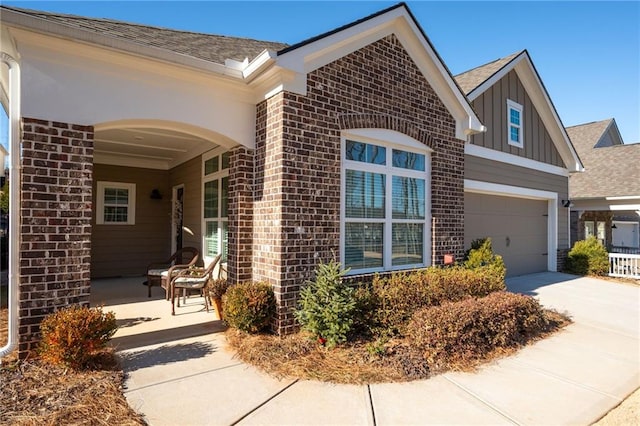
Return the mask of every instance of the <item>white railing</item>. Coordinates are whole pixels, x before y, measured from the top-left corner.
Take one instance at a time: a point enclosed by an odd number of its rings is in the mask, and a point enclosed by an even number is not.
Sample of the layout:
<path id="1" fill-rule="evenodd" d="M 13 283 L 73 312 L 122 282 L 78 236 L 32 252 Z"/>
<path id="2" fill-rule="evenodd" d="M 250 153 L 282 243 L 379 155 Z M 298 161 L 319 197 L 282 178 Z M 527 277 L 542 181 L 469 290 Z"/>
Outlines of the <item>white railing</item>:
<path id="1" fill-rule="evenodd" d="M 640 279 L 640 254 L 609 253 L 609 276 Z"/>

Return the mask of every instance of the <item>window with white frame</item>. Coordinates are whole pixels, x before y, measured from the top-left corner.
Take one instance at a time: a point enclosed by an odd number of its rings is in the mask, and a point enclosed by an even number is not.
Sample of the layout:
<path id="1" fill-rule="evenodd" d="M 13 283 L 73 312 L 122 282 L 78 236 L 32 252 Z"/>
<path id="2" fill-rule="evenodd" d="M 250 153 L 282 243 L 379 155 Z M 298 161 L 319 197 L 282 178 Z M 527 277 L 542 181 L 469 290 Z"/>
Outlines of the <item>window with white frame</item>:
<path id="1" fill-rule="evenodd" d="M 229 169 L 229 153 L 215 150 L 210 153 L 203 155 L 203 235 L 203 256 L 206 261 L 211 261 L 217 254 L 222 253 L 221 262 L 226 262 L 227 258 L 228 238 L 228 201 Z"/>
<path id="2" fill-rule="evenodd" d="M 97 203 L 96 224 L 131 225 L 135 225 L 135 211 L 136 185 L 132 183 L 98 181 L 97 186 Z"/>
<path id="3" fill-rule="evenodd" d="M 351 269 L 350 273 L 361 273 L 426 266 L 429 256 L 429 192 L 430 158 L 426 148 L 398 146 L 378 141 L 366 141 L 362 138 L 343 138 L 343 158 L 342 183 L 341 260 L 344 267 Z"/>
<path id="4" fill-rule="evenodd" d="M 507 99 L 507 103 L 508 143 L 511 145 L 521 148 L 524 146 L 523 139 L 523 106 L 511 100 Z"/>

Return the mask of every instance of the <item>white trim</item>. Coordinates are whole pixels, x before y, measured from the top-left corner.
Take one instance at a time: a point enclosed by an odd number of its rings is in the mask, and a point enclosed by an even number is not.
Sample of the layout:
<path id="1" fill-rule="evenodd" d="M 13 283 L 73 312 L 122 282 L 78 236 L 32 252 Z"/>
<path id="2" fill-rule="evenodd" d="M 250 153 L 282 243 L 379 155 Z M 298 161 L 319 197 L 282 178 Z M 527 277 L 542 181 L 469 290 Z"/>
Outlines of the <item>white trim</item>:
<path id="1" fill-rule="evenodd" d="M 513 186 L 466 179 L 464 181 L 464 188 L 465 192 L 502 196 L 547 201 L 547 212 L 548 216 L 547 227 L 547 267 L 549 271 L 557 271 L 558 227 L 558 193 L 553 192 Z"/>
<path id="2" fill-rule="evenodd" d="M 569 171 L 565 168 L 541 162 L 516 155 L 468 143 L 465 146 L 465 154 L 477 157 L 531 169 L 551 174 L 567 177 L 569 176 Z"/>
<path id="3" fill-rule="evenodd" d="M 206 183 L 215 180 L 219 180 L 220 189 L 222 184 L 222 179 L 229 177 L 229 169 L 222 169 L 222 155 L 230 150 L 225 147 L 219 147 L 202 154 L 201 160 L 201 196 L 200 211 L 199 215 L 201 220 L 201 257 L 207 266 L 214 258 L 207 255 L 206 228 L 207 221 L 218 221 L 219 251 L 222 247 L 223 237 L 223 229 L 221 225 L 223 222 L 228 224 L 228 215 L 226 218 L 222 216 L 222 191 L 219 191 L 218 198 L 218 216 L 215 218 L 204 218 L 204 212 L 205 192 L 204 187 Z M 219 167 L 217 171 L 209 174 L 205 174 L 205 162 L 217 156 L 218 157 Z"/>
<path id="4" fill-rule="evenodd" d="M 356 221 L 357 222 L 383 223 L 384 228 L 383 233 L 385 241 L 390 241 L 392 234 L 392 223 L 418 223 L 423 224 L 423 263 L 397 266 L 392 266 L 392 244 L 383 244 L 383 266 L 379 268 L 358 269 L 350 271 L 348 275 L 357 275 L 378 272 L 402 270 L 420 268 L 430 265 L 432 261 L 431 244 L 431 154 L 432 150 L 415 139 L 398 132 L 384 129 L 352 129 L 342 132 L 340 149 L 341 157 L 340 204 L 340 262 L 345 266 L 345 242 L 346 214 L 345 200 L 346 190 L 346 170 L 353 170 L 380 173 L 385 175 L 385 218 L 374 218 Z M 425 180 L 425 218 L 420 220 L 401 220 L 392 218 L 392 181 L 391 176 L 402 176 L 413 177 Z M 385 146 L 387 158 L 385 165 L 379 165 L 345 160 L 346 140 L 354 140 L 360 142 Z M 417 153 L 425 156 L 425 171 L 420 171 L 397 168 L 392 166 L 392 154 L 394 148 Z"/>
<path id="5" fill-rule="evenodd" d="M 135 183 L 114 182 L 102 181 L 97 181 L 97 191 L 96 189 L 97 196 L 96 225 L 135 225 L 136 187 Z M 127 222 L 106 222 L 104 218 L 104 193 L 106 188 L 128 189 L 127 220 Z"/>
<path id="6" fill-rule="evenodd" d="M 404 5 L 390 9 L 385 13 L 365 20 L 335 33 L 329 34 L 312 42 L 300 46 L 277 57 L 277 66 L 297 73 L 306 74 L 366 46 L 391 34 L 395 35 L 456 121 L 456 137 L 464 141 L 469 134 L 482 132 L 486 130 L 438 56 L 429 43 Z"/>
<path id="7" fill-rule="evenodd" d="M 632 196 L 619 196 L 605 197 L 605 200 L 613 201 L 622 200 L 633 200 L 635 199 L 640 200 L 640 195 L 636 195 Z"/>
<path id="8" fill-rule="evenodd" d="M 584 172 L 584 168 L 574 148 L 541 80 L 535 69 L 527 51 L 524 51 L 516 57 L 490 78 L 470 92 L 466 97 L 472 102 L 512 70 L 515 70 L 527 93 L 531 100 L 533 106 L 537 111 L 543 123 L 550 135 L 567 168 L 571 171 Z"/>
<path id="9" fill-rule="evenodd" d="M 507 104 L 507 141 L 509 145 L 514 146 L 521 149 L 524 149 L 524 121 L 523 106 L 520 104 L 512 100 L 507 98 L 506 102 Z M 512 123 L 511 118 L 511 110 L 514 110 L 518 112 L 520 117 L 520 123 L 516 124 Z M 520 139 L 514 141 L 511 137 L 511 127 L 515 127 L 519 130 L 518 134 Z"/>

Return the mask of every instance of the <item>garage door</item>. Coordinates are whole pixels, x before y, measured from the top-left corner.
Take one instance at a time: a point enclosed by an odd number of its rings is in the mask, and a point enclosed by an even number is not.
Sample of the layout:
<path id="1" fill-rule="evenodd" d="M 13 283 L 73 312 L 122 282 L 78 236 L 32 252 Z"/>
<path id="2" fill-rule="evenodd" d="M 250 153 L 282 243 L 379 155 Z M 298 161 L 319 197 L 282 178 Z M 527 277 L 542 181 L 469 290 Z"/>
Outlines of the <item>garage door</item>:
<path id="1" fill-rule="evenodd" d="M 491 237 L 494 252 L 503 256 L 507 270 L 507 276 L 514 276 L 543 271 L 547 271 L 547 201 L 543 201 L 470 193 L 465 193 L 465 244 L 468 249 L 472 240 L 480 238 Z"/>

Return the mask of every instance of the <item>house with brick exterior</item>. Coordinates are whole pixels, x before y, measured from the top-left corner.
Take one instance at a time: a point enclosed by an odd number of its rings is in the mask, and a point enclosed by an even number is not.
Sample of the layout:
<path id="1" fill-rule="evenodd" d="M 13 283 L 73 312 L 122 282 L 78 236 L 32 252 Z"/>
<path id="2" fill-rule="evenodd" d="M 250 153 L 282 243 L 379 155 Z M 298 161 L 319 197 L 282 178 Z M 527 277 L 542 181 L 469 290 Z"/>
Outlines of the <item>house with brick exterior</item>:
<path id="1" fill-rule="evenodd" d="M 615 118 L 568 127 L 567 131 L 585 165 L 585 172 L 570 177 L 571 219 L 571 243 L 594 235 L 611 252 L 631 253 L 640 254 L 640 166 L 640 143 L 625 144 L 621 136 Z"/>
<path id="2" fill-rule="evenodd" d="M 355 276 L 443 264 L 446 254 L 461 259 L 472 238 L 491 236 L 513 274 L 557 269 L 557 252 L 568 248 L 568 211 L 560 206 L 568 191 L 568 173 L 582 167 L 526 51 L 454 78 L 405 4 L 401 4 L 295 45 L 170 30 L 114 21 L 2 7 L 3 73 L 3 101 L 13 113 L 14 141 L 21 151 L 18 223 L 19 244 L 13 252 L 15 267 L 11 277 L 18 290 L 20 350 L 25 351 L 36 341 L 41 318 L 59 306 L 88 303 L 92 279 L 143 274 L 147 263 L 164 258 L 181 245 L 198 247 L 205 262 L 221 252 L 230 281 L 266 281 L 273 286 L 278 304 L 274 329 L 283 334 L 295 328 L 293 312 L 300 285 L 311 276 L 318 262 L 336 256 Z M 503 230 L 488 218 L 500 212 Z M 523 247 L 535 244 L 535 260 Z"/>

